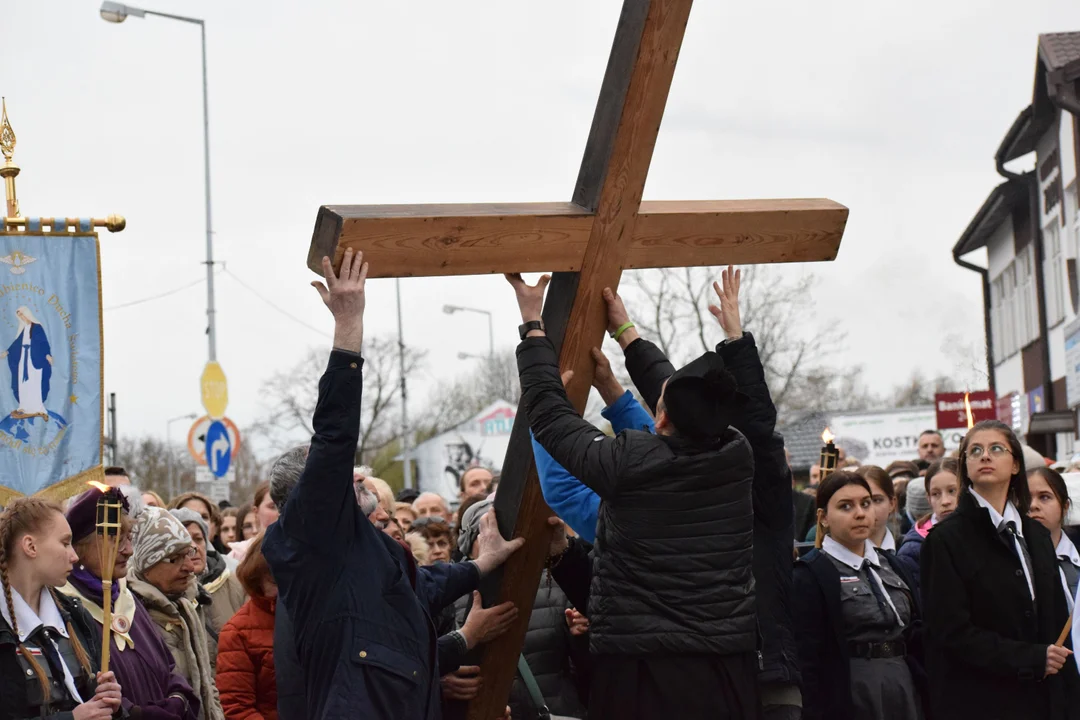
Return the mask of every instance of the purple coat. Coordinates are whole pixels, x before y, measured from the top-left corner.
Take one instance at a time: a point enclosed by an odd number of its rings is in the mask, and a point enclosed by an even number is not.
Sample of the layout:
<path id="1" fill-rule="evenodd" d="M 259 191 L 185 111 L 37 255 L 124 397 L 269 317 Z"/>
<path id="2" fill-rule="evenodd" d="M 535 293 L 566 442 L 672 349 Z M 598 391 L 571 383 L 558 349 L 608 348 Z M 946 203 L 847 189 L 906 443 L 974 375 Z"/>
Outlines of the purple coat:
<path id="1" fill-rule="evenodd" d="M 129 710 L 133 707 L 140 707 L 144 720 L 197 720 L 200 708 L 200 699 L 192 690 L 185 679 L 174 671 L 175 662 L 158 629 L 139 599 L 136 596 L 134 619 L 129 633 L 135 646 L 119 652 L 115 634 L 111 639 L 110 667 L 122 688 L 123 709 Z M 100 607 L 100 592 L 94 593 L 73 574 L 69 579 L 70 584 L 80 593 L 85 604 Z M 94 621 L 99 629 L 102 625 Z"/>

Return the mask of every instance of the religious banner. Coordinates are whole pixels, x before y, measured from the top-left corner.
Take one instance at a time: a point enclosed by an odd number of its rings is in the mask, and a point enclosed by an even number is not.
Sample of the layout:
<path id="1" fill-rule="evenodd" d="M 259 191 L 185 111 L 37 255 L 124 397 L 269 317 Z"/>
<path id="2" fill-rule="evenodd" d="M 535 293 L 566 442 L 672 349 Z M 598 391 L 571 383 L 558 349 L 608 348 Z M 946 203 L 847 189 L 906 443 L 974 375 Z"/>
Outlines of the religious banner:
<path id="1" fill-rule="evenodd" d="M 36 218 L 20 216 L 14 181 L 20 169 L 12 162 L 15 140 L 5 109 L 0 127 L 0 148 L 5 159 L 0 174 L 5 179 L 7 212 L 0 227 L 0 449 L 0 505 L 17 496 L 43 494 L 60 500 L 84 490 L 89 480 L 103 481 L 102 455 L 103 433 L 103 348 L 98 236 L 93 228 L 103 225 L 113 232 L 124 229 L 124 218 Z"/>
<path id="2" fill-rule="evenodd" d="M 26 232 L 0 233 L 0 321 L 0 376 L 3 380 L 0 396 L 0 494 L 27 495 L 43 492 L 64 497 L 83 489 L 87 480 L 104 480 L 101 466 L 103 401 L 101 312 L 97 236 L 86 219 L 77 234 L 42 233 L 40 220 L 29 220 Z"/>

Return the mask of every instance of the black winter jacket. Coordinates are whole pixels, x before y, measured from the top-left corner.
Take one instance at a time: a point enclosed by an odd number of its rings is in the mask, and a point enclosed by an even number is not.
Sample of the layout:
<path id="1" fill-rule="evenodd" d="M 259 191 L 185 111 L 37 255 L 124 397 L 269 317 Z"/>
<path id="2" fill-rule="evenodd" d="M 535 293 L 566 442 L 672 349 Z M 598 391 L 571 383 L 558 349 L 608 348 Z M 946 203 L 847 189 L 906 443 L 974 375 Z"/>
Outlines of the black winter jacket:
<path id="1" fill-rule="evenodd" d="M 705 653 L 727 655 L 757 650 L 754 598 L 753 555 L 752 455 L 746 439 L 734 429 L 714 441 L 698 444 L 677 435 L 659 436 L 639 431 L 626 431 L 611 439 L 578 415 L 568 400 L 560 378 L 558 360 L 550 340 L 545 337 L 524 339 L 517 352 L 524 404 L 536 440 L 568 471 L 601 497 L 593 573 L 588 606 L 590 645 L 593 654 Z"/>
<path id="2" fill-rule="evenodd" d="M 791 500 L 791 473 L 785 455 L 783 438 L 774 432 L 777 415 L 765 378 L 763 367 L 752 334 L 745 333 L 740 339 L 719 344 L 716 350 L 737 382 L 739 391 L 749 398 L 733 426 L 749 440 L 753 452 L 754 472 L 752 489 L 753 509 L 753 572 L 756 583 L 758 622 L 761 644 L 761 662 L 760 682 L 790 685 L 800 682 L 791 606 L 792 580 L 792 549 L 794 541 L 794 510 Z M 626 348 L 626 367 L 633 381 L 654 413 L 664 381 L 674 372 L 673 366 L 654 343 L 639 339 Z"/>
<path id="3" fill-rule="evenodd" d="M 921 586 L 925 610 L 926 665 L 935 718 L 972 717 L 981 720 L 1058 720 L 1080 716 L 1080 680 L 1072 657 L 1057 675 L 1044 678 L 1047 646 L 1053 644 L 1070 615 L 1048 530 L 1024 515 L 1021 530 L 1030 551 L 1035 599 L 1034 603 L 1017 555 L 1000 537 L 985 510 L 966 489 L 961 495 L 956 511 L 933 528 L 923 543 L 921 553 Z"/>
<path id="4" fill-rule="evenodd" d="M 58 688 L 58 694 L 62 694 L 66 700 L 41 707 L 41 689 L 36 675 L 28 676 L 16 652 L 18 641 L 9 624 L 0 616 L 0 720 L 22 720 L 26 718 L 47 718 L 51 720 L 71 720 L 73 710 L 77 705 L 64 690 Z M 100 655 L 100 631 L 79 600 L 59 593 L 54 593 L 61 616 L 66 621 L 70 620 L 75 634 L 85 650 L 93 670 L 97 672 Z M 96 681 L 79 667 L 69 667 L 75 680 L 76 686 L 85 701 L 91 699 L 95 695 Z M 40 637 L 41 629 L 29 637 L 32 645 L 39 646 L 47 640 Z M 37 658 L 42 665 L 46 667 L 46 659 L 42 656 Z"/>

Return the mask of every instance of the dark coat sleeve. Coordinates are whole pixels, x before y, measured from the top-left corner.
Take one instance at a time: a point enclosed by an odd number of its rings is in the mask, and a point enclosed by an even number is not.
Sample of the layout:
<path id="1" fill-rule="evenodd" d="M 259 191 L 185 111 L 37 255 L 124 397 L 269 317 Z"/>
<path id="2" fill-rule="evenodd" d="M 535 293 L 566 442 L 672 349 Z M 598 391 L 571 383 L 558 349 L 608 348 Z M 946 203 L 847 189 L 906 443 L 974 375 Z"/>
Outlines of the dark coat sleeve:
<path id="1" fill-rule="evenodd" d="M 551 571 L 552 577 L 564 592 L 570 602 L 578 611 L 587 616 L 587 609 L 592 573 L 592 564 L 590 553 L 592 546 L 587 542 L 577 537 L 570 540 L 568 549 Z"/>
<path id="2" fill-rule="evenodd" d="M 362 358 L 352 353 L 335 350 L 331 352 L 327 369 L 319 383 L 319 395 L 313 418 L 314 431 L 306 464 L 297 485 L 292 491 L 277 523 L 285 534 L 304 544 L 324 551 L 341 552 L 340 548 L 353 539 L 359 521 L 365 521 L 356 502 L 353 484 L 353 469 L 360 428 L 362 388 Z"/>
<path id="3" fill-rule="evenodd" d="M 802 679 L 803 720 L 817 720 L 824 717 L 823 681 L 821 674 L 830 668 L 822 667 L 825 659 L 825 644 L 830 641 L 828 635 L 830 623 L 823 593 L 809 566 L 805 563 L 798 562 L 793 572 L 793 592 L 795 600 L 793 610 Z"/>
<path id="4" fill-rule="evenodd" d="M 1046 661 L 1046 645 L 1009 639 L 993 631 L 978 627 L 972 622 L 969 610 L 971 599 L 961 571 L 962 558 L 955 557 L 953 551 L 940 532 L 931 532 L 923 542 L 920 561 L 921 592 L 923 601 L 925 636 L 934 639 L 934 644 L 942 647 L 946 655 L 961 659 L 967 664 L 1004 677 L 1039 680 L 1044 677 Z"/>
<path id="5" fill-rule="evenodd" d="M 604 499 L 614 493 L 621 468 L 627 434 L 623 433 L 613 439 L 579 416 L 568 399 L 561 380 L 557 356 L 550 340 L 544 336 L 525 339 L 518 347 L 517 356 L 522 392 L 522 399 L 535 439 L 561 466 Z"/>
<path id="6" fill-rule="evenodd" d="M 429 615 L 435 617 L 459 598 L 479 587 L 480 575 L 476 564 L 470 561 L 456 563 L 441 563 L 417 568 L 417 594 L 426 605 Z"/>
<path id="7" fill-rule="evenodd" d="M 654 416 L 664 383 L 676 370 L 664 354 L 662 350 L 653 343 L 639 337 L 624 350 L 626 368 L 634 385 Z"/>

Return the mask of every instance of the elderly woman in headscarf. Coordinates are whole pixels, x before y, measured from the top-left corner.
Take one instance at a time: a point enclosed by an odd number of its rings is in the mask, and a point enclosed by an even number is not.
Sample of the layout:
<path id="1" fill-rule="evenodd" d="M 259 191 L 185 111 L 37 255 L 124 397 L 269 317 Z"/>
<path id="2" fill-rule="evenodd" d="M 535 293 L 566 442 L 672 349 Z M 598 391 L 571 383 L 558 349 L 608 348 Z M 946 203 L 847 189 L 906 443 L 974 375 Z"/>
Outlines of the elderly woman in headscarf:
<path id="1" fill-rule="evenodd" d="M 173 516 L 180 520 L 191 537 L 199 553 L 194 562 L 199 588 L 207 597 L 199 600 L 199 609 L 205 620 L 208 633 L 214 646 L 222 628 L 235 614 L 248 598 L 235 573 L 228 567 L 224 558 L 210 541 L 209 526 L 198 512 L 185 508 L 178 508 L 170 511 Z"/>
<path id="2" fill-rule="evenodd" d="M 144 604 L 173 656 L 177 669 L 188 681 L 203 703 L 198 720 L 224 720 L 212 667 L 206 630 L 195 600 L 197 589 L 194 564 L 199 552 L 183 524 L 166 510 L 148 507 L 138 517 L 133 534 L 132 576 L 131 589 Z"/>
<path id="3" fill-rule="evenodd" d="M 587 636 L 571 637 L 565 613 L 571 606 L 562 590 L 551 581 L 549 571 L 545 569 L 534 603 L 522 652 L 523 657 L 543 698 L 533 698 L 519 671 L 516 675 L 509 699 L 512 717 L 536 717 L 539 704 L 547 705 L 552 715 L 571 718 L 583 718 L 586 710 L 577 690 L 577 674 L 586 668 L 588 653 Z M 456 622 L 470 649 L 499 636 L 505 628 L 493 618 L 484 617 L 499 608 L 483 609 L 478 604 L 478 595 L 461 597 L 455 605 Z M 480 687 L 479 667 L 468 665 L 442 678 L 445 720 L 464 717 L 465 702 L 478 694 Z M 483 499 L 470 504 L 461 516 L 456 540 L 459 551 L 464 558 L 475 558 L 481 517 L 492 508 L 493 500 Z"/>
<path id="4" fill-rule="evenodd" d="M 114 580 L 111 587 L 112 621 L 110 666 L 122 688 L 122 708 L 133 716 L 140 716 L 145 720 L 197 720 L 202 702 L 182 675 L 176 671 L 174 659 L 144 605 L 129 589 L 126 579 L 133 550 L 131 538 L 133 523 L 129 513 L 129 500 L 125 497 L 120 540 L 112 575 Z M 96 506 L 103 493 L 94 488 L 73 501 L 66 514 L 72 533 L 73 546 L 80 559 L 60 592 L 80 600 L 95 622 L 99 633 L 103 619 L 103 590 L 100 546 L 101 540 L 96 533 Z"/>

